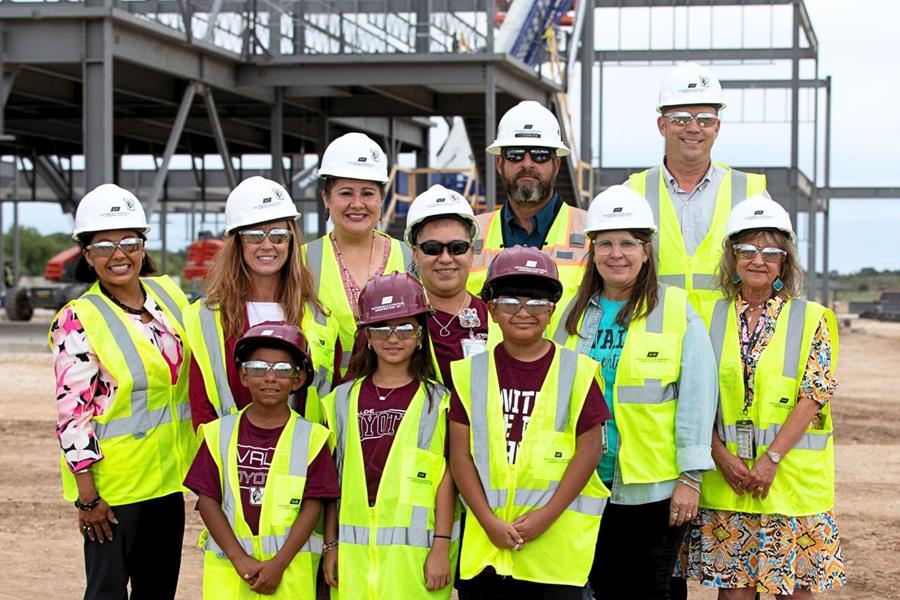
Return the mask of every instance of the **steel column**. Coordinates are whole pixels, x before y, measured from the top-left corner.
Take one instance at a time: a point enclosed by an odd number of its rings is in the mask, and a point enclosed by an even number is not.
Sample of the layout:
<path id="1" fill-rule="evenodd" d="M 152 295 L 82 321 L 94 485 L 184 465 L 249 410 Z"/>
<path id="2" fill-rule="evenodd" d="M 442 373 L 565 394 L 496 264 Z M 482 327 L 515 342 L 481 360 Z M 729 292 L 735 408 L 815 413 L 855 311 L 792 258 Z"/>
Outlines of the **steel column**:
<path id="1" fill-rule="evenodd" d="M 583 13 L 583 23 L 581 31 L 581 100 L 580 117 L 581 127 L 580 152 L 581 160 L 590 165 L 592 160 L 592 143 L 593 87 L 594 49 L 594 11 L 593 2 L 589 2 L 587 8 Z M 578 185 L 582 185 L 579 180 Z"/>
<path id="2" fill-rule="evenodd" d="M 485 143 L 491 144 L 496 136 L 496 80 L 495 67 L 491 65 L 485 65 L 485 119 L 484 123 Z M 496 169 L 494 155 L 487 154 L 485 158 L 485 180 L 484 185 L 487 211 L 493 211 L 497 207 L 496 188 Z M 484 151 L 479 148 L 475 151 Z"/>
<path id="3" fill-rule="evenodd" d="M 112 23 L 110 19 L 85 21 L 84 29 L 83 91 L 82 96 L 83 134 L 83 149 L 85 160 L 85 192 L 99 185 L 113 181 L 113 108 Z"/>
<path id="4" fill-rule="evenodd" d="M 416 36 L 415 43 L 416 53 L 425 54 L 430 51 L 430 28 L 431 6 L 431 0 L 420 0 L 415 2 L 416 10 Z"/>
<path id="5" fill-rule="evenodd" d="M 167 177 L 170 162 L 184 128 L 198 86 L 197 82 L 190 82 L 186 88 L 163 154 L 162 161 L 158 168 L 148 197 L 145 206 L 145 210 L 148 220 L 153 213 Z"/>
<path id="6" fill-rule="evenodd" d="M 830 188 L 831 150 L 831 76 L 827 76 L 825 88 L 825 130 L 824 153 L 824 184 L 826 189 Z M 825 198 L 823 230 L 823 270 L 825 274 L 823 282 L 823 300 L 826 305 L 831 305 L 828 298 L 830 265 L 829 259 L 830 245 L 830 209 L 831 197 Z"/>
<path id="7" fill-rule="evenodd" d="M 275 88 L 274 93 L 275 97 L 275 101 L 270 110 L 270 148 L 272 165 L 271 172 L 272 179 L 285 186 L 286 180 L 284 173 L 283 156 L 283 139 L 284 131 L 283 108 L 283 92 L 282 88 Z"/>

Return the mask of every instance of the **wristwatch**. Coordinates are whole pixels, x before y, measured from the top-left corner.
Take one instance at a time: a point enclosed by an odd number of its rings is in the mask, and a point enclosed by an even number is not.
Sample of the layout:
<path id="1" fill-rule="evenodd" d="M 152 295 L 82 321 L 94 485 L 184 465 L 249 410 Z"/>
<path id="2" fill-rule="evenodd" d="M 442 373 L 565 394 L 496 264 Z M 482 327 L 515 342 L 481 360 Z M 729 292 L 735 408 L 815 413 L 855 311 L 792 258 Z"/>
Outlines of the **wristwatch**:
<path id="1" fill-rule="evenodd" d="M 782 458 L 782 455 L 770 449 L 766 449 L 766 454 L 774 464 L 778 465 Z"/>

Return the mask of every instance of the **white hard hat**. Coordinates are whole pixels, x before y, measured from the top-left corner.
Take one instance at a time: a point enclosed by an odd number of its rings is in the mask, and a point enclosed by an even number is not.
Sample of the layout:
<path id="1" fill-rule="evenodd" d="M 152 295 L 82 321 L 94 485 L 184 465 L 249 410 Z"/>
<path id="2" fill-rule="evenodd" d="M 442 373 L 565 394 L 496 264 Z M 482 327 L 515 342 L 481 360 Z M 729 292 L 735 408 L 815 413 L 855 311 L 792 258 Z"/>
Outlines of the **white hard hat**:
<path id="1" fill-rule="evenodd" d="M 470 224 L 470 240 L 477 237 L 479 229 L 472 207 L 461 194 L 440 185 L 435 185 L 416 197 L 409 207 L 407 215 L 407 223 L 403 239 L 412 247 L 415 241 L 411 236 L 417 225 L 426 219 L 438 216 L 459 216 Z"/>
<path id="2" fill-rule="evenodd" d="M 142 205 L 133 193 L 114 184 L 102 184 L 85 195 L 79 203 L 75 215 L 75 225 L 72 236 L 76 241 L 81 234 L 87 233 L 125 229 L 139 231 L 146 235 L 150 230 Z"/>
<path id="3" fill-rule="evenodd" d="M 621 230 L 649 230 L 652 234 L 656 234 L 657 228 L 651 208 L 645 197 L 624 185 L 614 185 L 603 191 L 594 198 L 589 206 L 585 228 L 586 234 L 602 231 Z"/>
<path id="4" fill-rule="evenodd" d="M 568 156 L 571 150 L 563 144 L 559 124 L 553 113 L 536 101 L 522 101 L 504 114 L 499 123 L 497 130 L 497 139 L 485 149 L 488 154 L 499 155 L 503 147 L 543 147 L 556 149 L 556 157 Z"/>
<path id="5" fill-rule="evenodd" d="M 787 234 L 793 243 L 796 238 L 787 211 L 780 205 L 772 199 L 760 194 L 740 202 L 731 210 L 726 226 L 726 237 L 730 237 L 743 231 L 754 229 L 777 229 Z"/>
<path id="6" fill-rule="evenodd" d="M 689 105 L 708 105 L 717 106 L 720 111 L 726 107 L 720 82 L 710 70 L 694 62 L 688 62 L 680 65 L 670 72 L 663 81 L 660 87 L 657 111 L 662 112 L 662 108 Z"/>
<path id="7" fill-rule="evenodd" d="M 351 132 L 339 137 L 331 142 L 324 152 L 318 172 L 319 177 L 345 178 L 377 182 L 383 184 L 389 182 L 387 157 L 378 144 L 363 133 Z"/>
<path id="8" fill-rule="evenodd" d="M 277 182 L 258 176 L 253 176 L 243 181 L 236 186 L 227 197 L 225 209 L 225 233 L 230 234 L 241 227 L 283 219 L 290 220 L 297 218 L 299 214 L 293 201 L 284 187 Z"/>

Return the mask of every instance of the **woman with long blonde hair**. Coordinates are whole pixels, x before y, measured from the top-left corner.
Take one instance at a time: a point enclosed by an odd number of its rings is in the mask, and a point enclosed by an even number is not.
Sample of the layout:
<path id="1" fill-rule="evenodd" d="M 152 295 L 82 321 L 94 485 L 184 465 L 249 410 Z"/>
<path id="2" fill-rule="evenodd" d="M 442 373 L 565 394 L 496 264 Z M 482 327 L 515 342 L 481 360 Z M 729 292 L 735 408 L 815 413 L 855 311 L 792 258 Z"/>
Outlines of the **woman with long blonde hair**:
<path id="1" fill-rule="evenodd" d="M 197 344 L 191 371 L 189 392 L 194 427 L 239 410 L 250 403 L 249 391 L 240 383 L 240 376 L 233 359 L 235 342 L 252 326 L 269 321 L 283 321 L 301 326 L 309 343 L 315 375 L 313 383 L 306 391 L 306 398 L 295 399 L 295 409 L 311 421 L 320 422 L 319 399 L 330 391 L 342 353 L 336 323 L 329 319 L 313 288 L 312 277 L 303 260 L 300 235 L 295 223 L 299 214 L 287 191 L 279 183 L 259 177 L 251 177 L 237 186 L 228 197 L 225 210 L 226 222 L 224 245 L 208 275 L 206 298 L 195 303 L 187 313 L 185 325 L 189 339 Z"/>

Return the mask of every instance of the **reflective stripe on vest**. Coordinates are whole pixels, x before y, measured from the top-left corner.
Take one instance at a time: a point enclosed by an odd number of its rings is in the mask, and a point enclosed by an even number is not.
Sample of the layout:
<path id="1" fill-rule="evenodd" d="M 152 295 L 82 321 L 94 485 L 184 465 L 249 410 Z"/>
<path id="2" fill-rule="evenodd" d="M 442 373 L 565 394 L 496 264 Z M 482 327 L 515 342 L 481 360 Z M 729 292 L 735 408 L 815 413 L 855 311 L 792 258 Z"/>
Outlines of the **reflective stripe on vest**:
<path id="1" fill-rule="evenodd" d="M 253 556 L 254 552 L 253 538 L 238 536 L 236 522 L 236 499 L 233 494 L 231 485 L 228 458 L 228 450 L 233 435 L 238 435 L 236 431 L 240 413 L 236 413 L 221 419 L 221 428 L 219 436 L 219 451 L 222 479 L 222 509 L 231 528 L 238 542 L 248 555 Z M 309 459 L 309 439 L 312 428 L 312 424 L 304 419 L 297 417 L 291 442 L 291 451 L 288 475 L 306 477 Z M 290 527 L 282 534 L 258 536 L 263 553 L 276 554 L 284 544 L 290 532 Z M 319 536 L 311 535 L 298 552 L 307 552 L 320 553 L 323 545 L 322 540 Z M 215 541 L 212 535 L 207 535 L 204 549 L 215 553 L 221 558 L 225 558 L 225 553 Z"/>
<path id="2" fill-rule="evenodd" d="M 470 388 L 472 414 L 470 420 L 473 443 L 473 458 L 488 504 L 492 510 L 501 508 L 507 504 L 508 490 L 491 488 L 488 419 L 488 390 L 486 384 L 489 380 L 490 352 L 484 352 L 473 357 Z M 560 353 L 556 408 L 554 426 L 556 432 L 564 432 L 569 419 L 569 403 L 577 367 L 577 353 L 559 347 Z M 513 505 L 520 506 L 543 507 L 550 499 L 560 482 L 549 482 L 547 489 L 531 489 L 517 488 L 513 498 Z M 601 516 L 606 503 L 606 498 L 595 498 L 579 495 L 566 510 L 594 516 Z"/>
<path id="3" fill-rule="evenodd" d="M 645 188 L 645 197 L 650 206 L 655 222 L 661 227 L 660 214 L 660 188 L 661 166 L 655 166 L 647 172 Z M 747 195 L 747 174 L 741 171 L 731 169 L 731 204 L 732 208 L 738 203 L 745 199 Z M 717 289 L 714 283 L 715 276 L 708 274 L 694 274 L 692 276 L 692 289 L 713 290 Z M 660 283 L 688 289 L 686 278 L 686 274 L 666 274 L 658 277 Z M 660 260 L 660 235 L 654 235 L 652 241 L 653 247 L 658 260 Z"/>
<path id="4" fill-rule="evenodd" d="M 201 327 L 201 333 L 208 353 L 214 382 L 218 397 L 218 403 L 217 414 L 220 418 L 238 411 L 228 382 L 226 369 L 223 358 L 224 354 L 224 349 L 217 323 L 217 312 L 203 304 L 199 307 L 199 315 Z"/>
<path id="5" fill-rule="evenodd" d="M 430 508 L 412 505 L 409 527 L 376 527 L 374 545 L 380 546 L 401 545 L 430 548 L 433 540 L 434 532 L 428 529 L 428 517 Z M 335 389 L 335 431 L 344 432 L 337 440 L 335 451 L 335 460 L 338 473 L 343 474 L 347 426 L 349 417 L 350 395 L 353 386 L 358 380 L 345 382 Z M 417 433 L 417 449 L 428 451 L 438 423 L 439 407 L 443 388 L 439 386 L 431 386 L 429 396 L 423 403 Z M 371 544 L 371 528 L 339 523 L 338 538 L 340 543 L 363 545 Z M 459 538 L 459 521 L 453 524 L 451 535 L 452 541 Z M 340 512 L 340 500 L 337 508 Z"/>
<path id="6" fill-rule="evenodd" d="M 140 280 L 143 284 L 151 289 L 158 298 L 175 318 L 182 329 L 184 329 L 184 323 L 181 309 L 168 292 L 157 282 L 149 278 Z"/>
<path id="7" fill-rule="evenodd" d="M 792 379 L 796 377 L 796 369 L 801 357 L 801 346 L 805 322 L 806 300 L 793 300 L 790 304 L 782 376 Z M 721 365 L 727 322 L 731 312 L 732 301 L 724 298 L 717 301 L 714 307 L 710 327 L 710 335 L 717 366 Z M 828 441 L 833 433 L 804 433 L 793 448 L 813 450 L 825 450 Z M 717 428 L 720 438 L 726 443 L 737 443 L 737 425 L 725 425 L 722 416 L 721 396 L 717 418 Z M 760 446 L 769 446 L 782 427 L 782 424 L 772 424 L 767 428 L 755 427 L 756 444 Z"/>
<path id="8" fill-rule="evenodd" d="M 101 296 L 89 294 L 82 297 L 93 305 L 103 317 L 113 337 L 117 342 L 130 372 L 133 383 L 131 395 L 131 416 L 113 419 L 105 423 L 94 421 L 92 426 L 97 437 L 101 440 L 127 435 L 131 435 L 138 439 L 144 437 L 148 430 L 172 421 L 172 413 L 168 406 L 148 411 L 148 381 L 144 364 L 126 326 Z"/>

